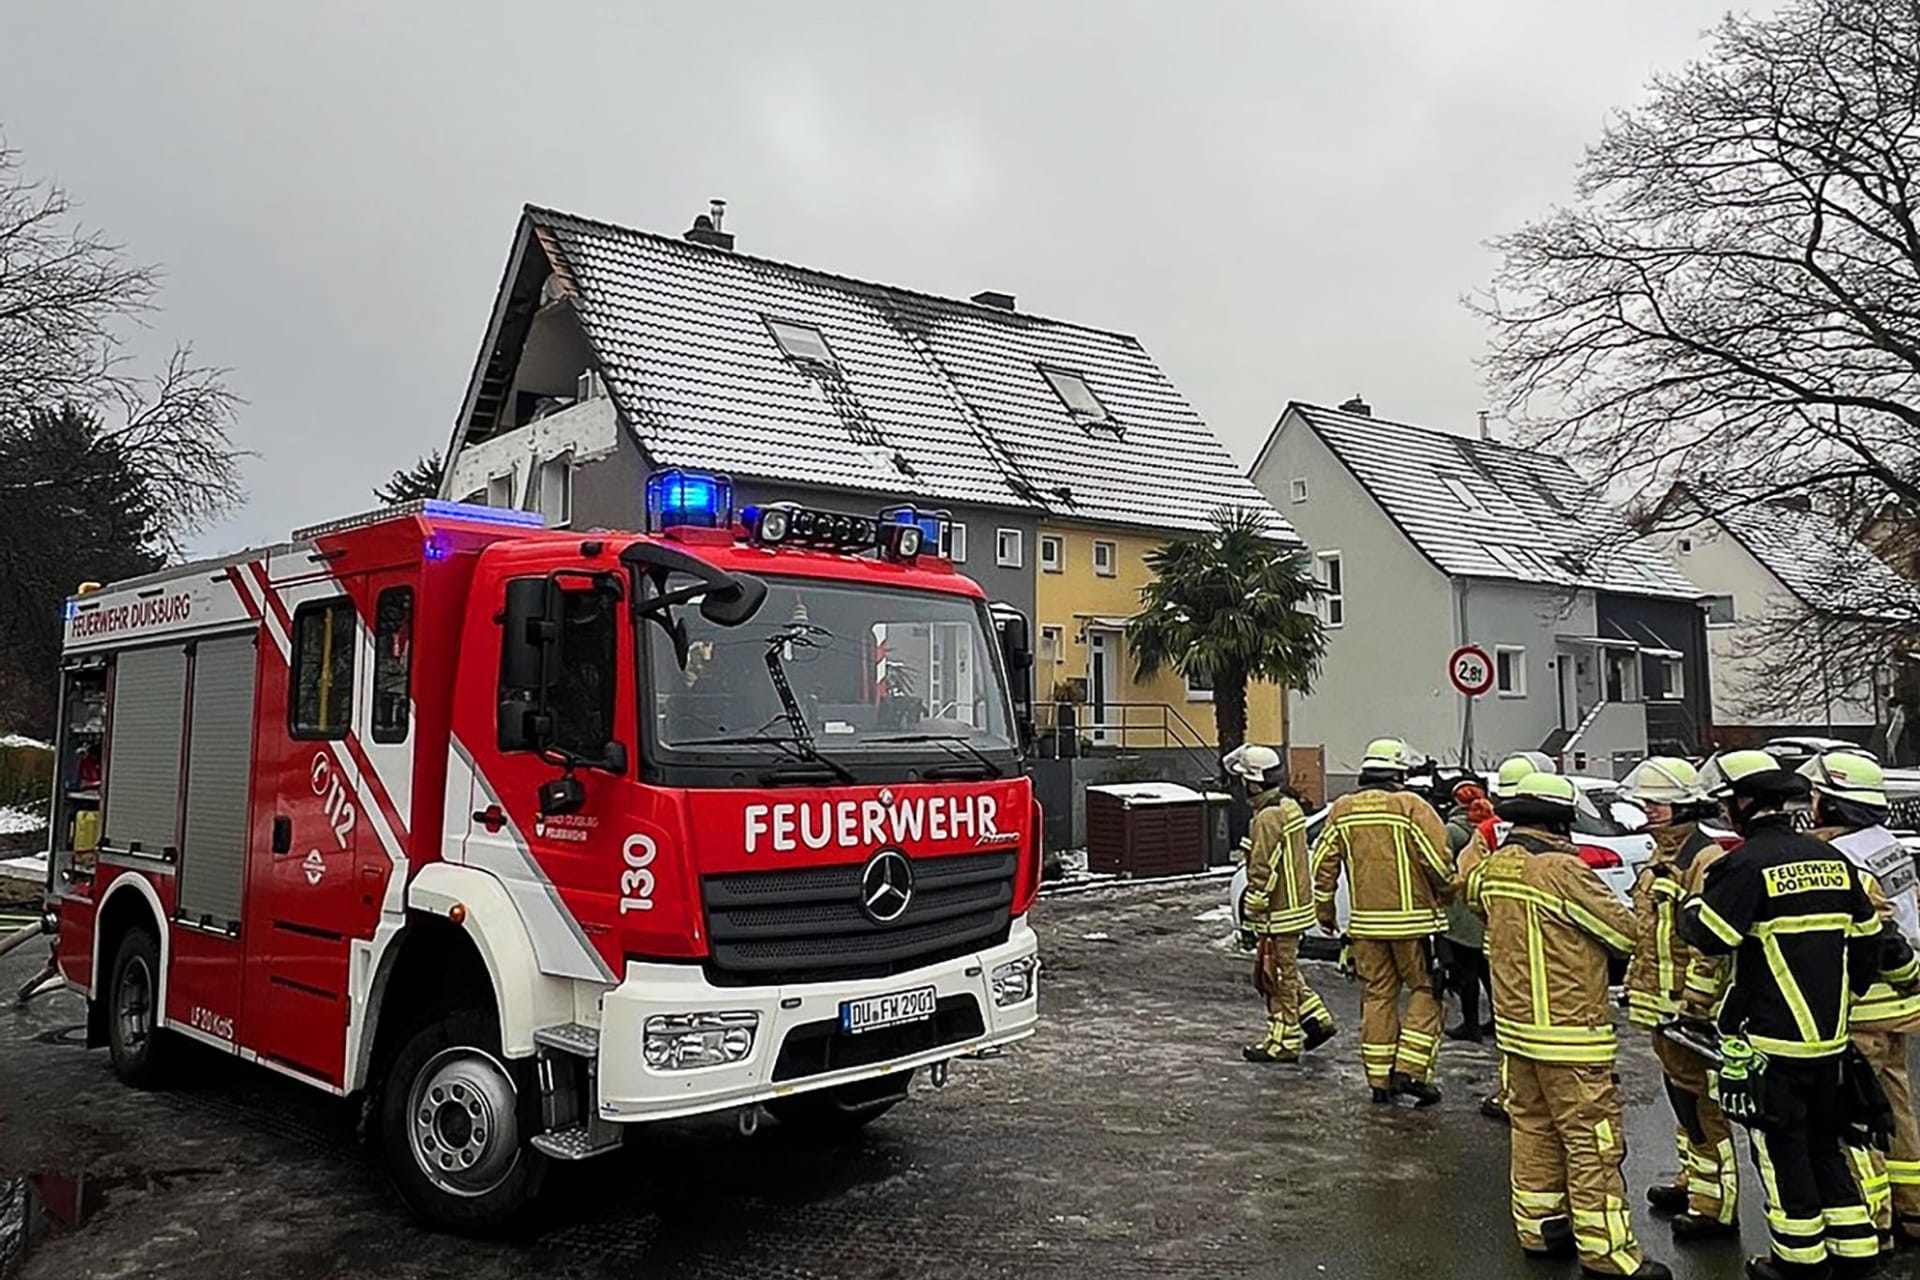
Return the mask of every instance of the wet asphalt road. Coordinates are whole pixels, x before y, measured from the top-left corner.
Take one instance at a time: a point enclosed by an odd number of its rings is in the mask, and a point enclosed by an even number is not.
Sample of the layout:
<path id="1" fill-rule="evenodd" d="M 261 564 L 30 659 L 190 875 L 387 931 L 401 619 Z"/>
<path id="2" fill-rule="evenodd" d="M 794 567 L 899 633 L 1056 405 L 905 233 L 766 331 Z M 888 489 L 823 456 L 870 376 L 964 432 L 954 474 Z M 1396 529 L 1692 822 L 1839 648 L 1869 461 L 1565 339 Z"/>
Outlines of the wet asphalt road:
<path id="1" fill-rule="evenodd" d="M 78 1048 L 80 1003 L 64 994 L 0 1013 L 0 1277 L 426 1277 L 840 1277 L 1574 1277 L 1575 1264 L 1530 1264 L 1516 1252 L 1506 1214 L 1505 1131 L 1473 1108 L 1496 1072 L 1491 1050 L 1448 1045 L 1441 1062 L 1447 1101 L 1432 1112 L 1367 1106 L 1354 1038 L 1358 993 L 1325 965 L 1310 965 L 1311 979 L 1343 1021 L 1343 1035 L 1300 1068 L 1246 1066 L 1237 1055 L 1259 1012 L 1222 921 L 1196 919 L 1220 903 L 1220 885 L 1117 889 L 1043 900 L 1037 915 L 1045 959 L 1043 1032 L 994 1061 L 960 1063 L 944 1092 L 917 1086 L 914 1100 L 847 1145 L 808 1145 L 768 1123 L 751 1139 L 713 1121 L 655 1128 L 612 1158 L 575 1167 L 558 1183 L 548 1219 L 522 1241 L 474 1242 L 426 1233 L 405 1217 L 354 1136 L 354 1113 L 291 1082 L 197 1053 L 185 1083 L 167 1094 L 136 1094 L 114 1081 L 103 1052 Z M 1671 1160 L 1670 1127 L 1650 1055 L 1637 1041 L 1623 1057 L 1634 1195 Z M 1639 1214 L 1643 1244 L 1687 1278 L 1737 1277 L 1742 1253 L 1730 1243 L 1679 1255 L 1656 1222 Z M 11 992 L 41 961 L 20 951 L 0 962 L 0 992 Z M 1761 1247 L 1758 1203 L 1748 1204 L 1747 1245 Z M 28 1241 L 7 1232 L 27 1195 Z"/>

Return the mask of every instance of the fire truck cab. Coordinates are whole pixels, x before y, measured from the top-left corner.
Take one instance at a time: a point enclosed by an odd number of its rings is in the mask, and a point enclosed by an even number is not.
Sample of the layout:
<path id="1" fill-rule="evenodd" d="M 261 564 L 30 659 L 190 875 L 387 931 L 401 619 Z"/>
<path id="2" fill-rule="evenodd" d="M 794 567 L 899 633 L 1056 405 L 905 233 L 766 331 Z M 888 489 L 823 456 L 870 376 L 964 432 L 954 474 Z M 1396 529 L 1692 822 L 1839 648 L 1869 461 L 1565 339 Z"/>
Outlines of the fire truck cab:
<path id="1" fill-rule="evenodd" d="M 727 1110 L 818 1128 L 861 1125 L 903 1099 L 914 1071 L 1032 1034 L 1039 964 L 1026 915 L 1038 889 L 1041 821 L 1021 755 L 1031 663 L 1026 624 L 937 557 L 941 516 L 902 508 L 866 516 L 783 504 L 734 513 L 726 479 L 667 471 L 648 482 L 648 533 L 546 531 L 532 514 L 428 501 L 297 532 L 288 543 L 88 591 L 68 601 L 49 902 L 61 977 L 89 1001 L 89 1033 L 129 1084 L 158 1085 L 180 1040 L 193 1040 L 369 1106 L 398 1191 L 427 1219 L 454 1229 L 499 1225 L 533 1200 L 551 1163 L 612 1150 L 632 1123 Z"/>

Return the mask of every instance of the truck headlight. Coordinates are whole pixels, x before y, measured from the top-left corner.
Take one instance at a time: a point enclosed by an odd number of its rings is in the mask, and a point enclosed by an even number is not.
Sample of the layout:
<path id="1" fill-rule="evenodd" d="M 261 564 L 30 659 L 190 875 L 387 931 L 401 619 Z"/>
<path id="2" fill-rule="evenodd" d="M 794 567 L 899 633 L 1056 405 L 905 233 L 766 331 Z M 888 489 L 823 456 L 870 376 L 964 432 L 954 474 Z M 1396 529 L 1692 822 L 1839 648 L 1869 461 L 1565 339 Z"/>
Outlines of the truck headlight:
<path id="1" fill-rule="evenodd" d="M 643 1057 L 647 1065 L 655 1070 L 670 1071 L 733 1064 L 744 1060 L 751 1054 L 759 1023 L 758 1013 L 743 1011 L 660 1015 L 648 1017 L 643 1028 Z"/>
<path id="2" fill-rule="evenodd" d="M 990 976 L 995 1007 L 1004 1008 L 1033 999 L 1039 962 L 1037 957 L 1028 956 L 996 966 Z"/>

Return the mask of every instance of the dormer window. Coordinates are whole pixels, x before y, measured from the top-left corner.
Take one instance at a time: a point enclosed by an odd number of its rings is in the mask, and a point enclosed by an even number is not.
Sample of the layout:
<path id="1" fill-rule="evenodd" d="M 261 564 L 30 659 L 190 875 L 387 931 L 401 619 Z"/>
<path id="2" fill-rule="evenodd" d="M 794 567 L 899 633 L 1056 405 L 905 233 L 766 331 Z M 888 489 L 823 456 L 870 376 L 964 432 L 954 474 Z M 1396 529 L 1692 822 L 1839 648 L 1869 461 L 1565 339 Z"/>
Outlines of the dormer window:
<path id="1" fill-rule="evenodd" d="M 769 318 L 765 320 L 771 334 L 785 356 L 796 363 L 834 368 L 837 363 L 821 331 L 814 326 Z"/>
<path id="2" fill-rule="evenodd" d="M 1042 367 L 1040 371 L 1067 409 L 1074 421 L 1081 426 L 1091 428 L 1098 427 L 1117 432 L 1120 428 L 1111 418 L 1104 406 L 1081 375 L 1064 370 Z"/>
<path id="3" fill-rule="evenodd" d="M 1466 511 L 1484 513 L 1487 509 L 1478 496 L 1464 482 L 1452 477 L 1442 477 L 1441 483 Z"/>

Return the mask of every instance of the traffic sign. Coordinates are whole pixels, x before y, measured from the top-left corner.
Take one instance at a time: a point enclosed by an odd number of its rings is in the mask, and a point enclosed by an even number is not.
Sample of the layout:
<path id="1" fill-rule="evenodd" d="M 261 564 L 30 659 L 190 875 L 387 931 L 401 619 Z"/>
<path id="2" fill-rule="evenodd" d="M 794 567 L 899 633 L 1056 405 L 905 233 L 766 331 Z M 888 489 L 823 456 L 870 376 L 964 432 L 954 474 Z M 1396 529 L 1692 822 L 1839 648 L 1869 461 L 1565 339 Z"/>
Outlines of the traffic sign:
<path id="1" fill-rule="evenodd" d="M 1495 665 L 1491 656 L 1477 645 L 1465 645 L 1455 650 L 1449 658 L 1448 673 L 1451 682 L 1458 692 L 1470 698 L 1483 695 L 1491 690 L 1495 682 Z"/>

